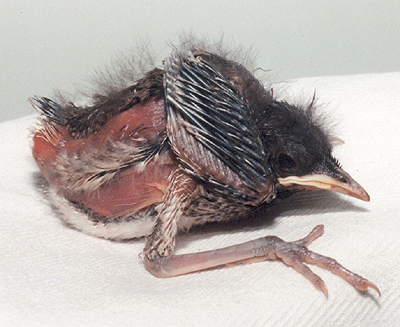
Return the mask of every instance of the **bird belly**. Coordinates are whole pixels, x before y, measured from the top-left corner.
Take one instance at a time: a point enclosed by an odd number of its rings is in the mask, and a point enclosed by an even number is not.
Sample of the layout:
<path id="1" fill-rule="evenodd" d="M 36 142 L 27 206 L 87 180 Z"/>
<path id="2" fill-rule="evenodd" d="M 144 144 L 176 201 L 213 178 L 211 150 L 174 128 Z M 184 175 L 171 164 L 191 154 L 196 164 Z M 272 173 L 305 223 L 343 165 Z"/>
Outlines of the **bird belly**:
<path id="1" fill-rule="evenodd" d="M 157 205 L 162 202 L 165 191 L 169 183 L 168 177 L 177 167 L 177 163 L 169 151 L 154 158 L 149 162 L 139 164 L 130 168 L 117 173 L 107 182 L 93 190 L 81 190 L 77 191 L 69 189 L 59 189 L 63 196 L 87 213 L 93 220 L 108 220 L 120 217 L 126 217 L 131 216 L 148 207 Z"/>

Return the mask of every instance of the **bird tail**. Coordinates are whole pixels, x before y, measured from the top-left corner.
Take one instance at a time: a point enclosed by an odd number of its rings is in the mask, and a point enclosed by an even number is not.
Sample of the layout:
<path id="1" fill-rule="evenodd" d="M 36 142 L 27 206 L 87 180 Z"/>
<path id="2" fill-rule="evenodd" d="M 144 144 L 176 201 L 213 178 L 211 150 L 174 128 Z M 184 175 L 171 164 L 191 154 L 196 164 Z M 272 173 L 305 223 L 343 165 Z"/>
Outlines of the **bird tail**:
<path id="1" fill-rule="evenodd" d="M 51 123 L 63 126 L 66 120 L 65 113 L 62 106 L 50 99 L 45 97 L 39 97 L 35 96 L 28 99 L 32 106 L 36 109 L 39 114 L 45 118 Z"/>

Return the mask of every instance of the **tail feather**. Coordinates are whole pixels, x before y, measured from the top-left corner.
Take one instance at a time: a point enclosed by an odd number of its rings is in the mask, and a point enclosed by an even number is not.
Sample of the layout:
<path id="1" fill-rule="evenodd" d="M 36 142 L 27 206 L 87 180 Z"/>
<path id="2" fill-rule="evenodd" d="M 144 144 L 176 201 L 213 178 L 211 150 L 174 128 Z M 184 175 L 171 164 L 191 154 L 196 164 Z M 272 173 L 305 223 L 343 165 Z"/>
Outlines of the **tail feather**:
<path id="1" fill-rule="evenodd" d="M 39 97 L 35 96 L 30 98 L 29 97 L 29 101 L 34 108 L 42 115 L 47 118 L 51 122 L 60 125 L 64 126 L 66 122 L 65 112 L 62 106 L 50 99 L 45 97 Z"/>

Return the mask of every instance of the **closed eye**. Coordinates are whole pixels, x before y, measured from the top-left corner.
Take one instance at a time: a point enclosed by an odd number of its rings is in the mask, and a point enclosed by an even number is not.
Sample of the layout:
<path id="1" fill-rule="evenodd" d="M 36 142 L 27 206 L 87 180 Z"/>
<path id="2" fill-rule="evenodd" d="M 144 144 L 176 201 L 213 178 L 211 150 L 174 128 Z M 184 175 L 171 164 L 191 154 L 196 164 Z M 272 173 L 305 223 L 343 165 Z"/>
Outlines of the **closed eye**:
<path id="1" fill-rule="evenodd" d="M 281 153 L 278 155 L 278 159 L 277 162 L 280 169 L 284 170 L 291 171 L 295 170 L 298 166 L 295 160 L 289 155 L 285 153 Z"/>

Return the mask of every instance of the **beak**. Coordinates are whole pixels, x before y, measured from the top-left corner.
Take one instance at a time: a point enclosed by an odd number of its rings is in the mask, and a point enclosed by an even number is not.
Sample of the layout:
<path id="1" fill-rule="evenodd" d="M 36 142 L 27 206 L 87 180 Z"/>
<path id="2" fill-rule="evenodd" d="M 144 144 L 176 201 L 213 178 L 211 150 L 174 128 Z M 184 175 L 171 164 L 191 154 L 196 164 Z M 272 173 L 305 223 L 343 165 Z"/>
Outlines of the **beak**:
<path id="1" fill-rule="evenodd" d="M 283 186 L 289 187 L 292 186 L 299 189 L 319 189 L 326 190 L 339 193 L 357 198 L 364 201 L 369 201 L 370 197 L 363 187 L 356 182 L 348 173 L 341 169 L 337 169 L 337 173 L 333 177 L 329 175 L 325 174 L 311 174 L 303 176 L 290 176 L 283 178 L 278 178 L 278 182 Z"/>

